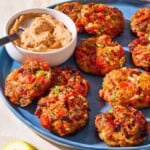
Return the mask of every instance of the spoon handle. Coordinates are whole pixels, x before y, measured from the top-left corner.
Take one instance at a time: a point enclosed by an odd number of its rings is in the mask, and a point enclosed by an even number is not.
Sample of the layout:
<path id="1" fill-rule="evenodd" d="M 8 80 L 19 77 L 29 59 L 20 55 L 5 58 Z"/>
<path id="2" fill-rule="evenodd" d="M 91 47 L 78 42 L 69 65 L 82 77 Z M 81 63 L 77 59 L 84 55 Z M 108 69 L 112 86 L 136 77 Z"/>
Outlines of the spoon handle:
<path id="1" fill-rule="evenodd" d="M 6 36 L 2 38 L 0 38 L 0 46 L 8 43 L 18 38 L 18 34 L 17 33 L 13 33 L 15 34 L 12 34 L 8 36 Z"/>

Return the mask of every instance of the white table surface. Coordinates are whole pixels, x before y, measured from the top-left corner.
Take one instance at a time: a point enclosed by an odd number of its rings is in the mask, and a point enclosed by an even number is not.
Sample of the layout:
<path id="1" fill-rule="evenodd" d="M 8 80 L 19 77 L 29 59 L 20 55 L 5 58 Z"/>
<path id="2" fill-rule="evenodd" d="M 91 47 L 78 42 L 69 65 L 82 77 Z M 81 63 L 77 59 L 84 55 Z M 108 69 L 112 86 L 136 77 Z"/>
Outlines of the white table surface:
<path id="1" fill-rule="evenodd" d="M 70 148 L 65 148 L 46 141 L 40 137 L 36 134 L 24 124 L 17 118 L 16 118 L 14 114 L 12 114 L 10 110 L 7 108 L 2 100 L 0 100 L 0 150 L 2 150 L 3 145 L 7 142 L 11 140 L 13 138 L 17 139 L 21 139 L 29 142 L 36 146 L 39 150 L 70 150 Z M 56 3 L 64 1 L 62 0 L 0 0 L 0 37 L 2 37 L 4 32 L 4 27 L 9 17 L 18 11 L 23 10 L 29 8 L 44 7 L 51 6 L 49 5 Z"/>

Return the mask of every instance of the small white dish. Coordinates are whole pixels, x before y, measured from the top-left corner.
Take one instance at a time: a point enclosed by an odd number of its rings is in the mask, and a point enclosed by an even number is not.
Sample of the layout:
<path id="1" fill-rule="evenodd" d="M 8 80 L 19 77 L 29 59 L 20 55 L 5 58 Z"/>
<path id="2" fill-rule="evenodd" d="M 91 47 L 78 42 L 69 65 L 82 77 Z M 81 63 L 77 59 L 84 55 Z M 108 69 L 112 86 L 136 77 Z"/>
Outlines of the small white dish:
<path id="1" fill-rule="evenodd" d="M 11 17 L 8 21 L 6 25 L 5 32 L 6 37 L 8 35 L 8 31 L 13 21 L 21 15 L 31 13 L 42 13 L 49 14 L 58 20 L 64 23 L 64 24 L 69 30 L 72 34 L 72 38 L 71 42 L 64 47 L 60 48 L 59 49 L 47 52 L 34 52 L 26 50 L 17 46 L 12 42 L 6 44 L 6 50 L 10 57 L 19 62 L 23 63 L 28 60 L 34 60 L 45 61 L 49 62 L 51 66 L 56 66 L 61 64 L 70 58 L 74 51 L 77 41 L 77 34 L 76 27 L 74 23 L 71 18 L 70 18 L 66 15 L 58 11 L 53 9 L 43 8 L 37 8 L 33 9 L 28 9 L 17 13 Z"/>

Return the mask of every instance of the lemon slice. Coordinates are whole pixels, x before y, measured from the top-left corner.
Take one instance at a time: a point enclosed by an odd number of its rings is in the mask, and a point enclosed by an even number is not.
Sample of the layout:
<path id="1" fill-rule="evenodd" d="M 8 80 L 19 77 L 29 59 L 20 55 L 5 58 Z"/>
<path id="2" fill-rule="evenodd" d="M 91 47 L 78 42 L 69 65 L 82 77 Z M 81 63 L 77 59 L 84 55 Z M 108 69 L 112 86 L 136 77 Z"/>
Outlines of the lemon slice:
<path id="1" fill-rule="evenodd" d="M 30 144 L 22 140 L 13 140 L 9 142 L 4 146 L 5 147 L 1 150 L 39 150 Z"/>

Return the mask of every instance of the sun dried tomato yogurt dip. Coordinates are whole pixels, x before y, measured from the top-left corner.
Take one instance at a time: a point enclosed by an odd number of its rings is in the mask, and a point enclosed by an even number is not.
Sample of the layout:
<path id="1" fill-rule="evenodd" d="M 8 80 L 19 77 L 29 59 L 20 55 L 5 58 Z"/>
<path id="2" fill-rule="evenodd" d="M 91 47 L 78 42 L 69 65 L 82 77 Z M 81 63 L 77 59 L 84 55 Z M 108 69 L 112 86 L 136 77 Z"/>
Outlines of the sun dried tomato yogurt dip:
<path id="1" fill-rule="evenodd" d="M 72 39 L 72 35 L 71 33 L 66 27 L 63 23 L 56 19 L 52 16 L 48 14 L 30 13 L 32 14 L 25 14 L 16 19 L 10 28 L 9 33 L 10 34 L 11 34 L 18 31 L 18 28 L 22 22 L 29 18 L 33 18 L 33 20 L 29 26 L 21 33 L 20 38 L 14 41 L 15 44 L 20 47 L 34 52 L 45 52 L 55 50 L 62 47 L 66 46 Z"/>

